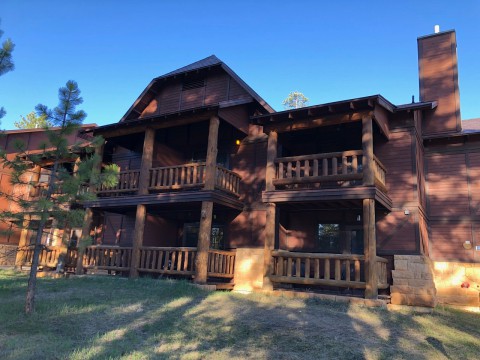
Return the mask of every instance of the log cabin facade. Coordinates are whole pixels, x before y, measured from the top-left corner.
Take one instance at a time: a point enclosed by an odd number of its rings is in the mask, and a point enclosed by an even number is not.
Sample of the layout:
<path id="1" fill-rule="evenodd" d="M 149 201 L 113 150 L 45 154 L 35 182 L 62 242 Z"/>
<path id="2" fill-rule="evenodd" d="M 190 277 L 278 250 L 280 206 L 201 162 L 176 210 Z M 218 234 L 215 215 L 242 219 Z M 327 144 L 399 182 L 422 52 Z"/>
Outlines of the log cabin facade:
<path id="1" fill-rule="evenodd" d="M 460 114 L 455 31 L 448 31 L 418 38 L 420 101 L 397 106 L 377 95 L 276 112 L 223 62 L 212 56 L 153 79 L 119 122 L 88 130 L 105 138 L 104 146 L 99 150 L 105 163 L 115 163 L 120 167 L 119 182 L 115 187 L 95 189 L 97 200 L 86 203 L 87 215 L 83 231 L 93 242 L 78 258 L 77 272 L 91 268 L 128 273 L 132 277 L 148 274 L 188 277 L 201 284 L 216 284 L 218 288 L 257 289 L 285 288 L 351 291 L 371 299 L 392 289 L 392 303 L 434 305 L 435 289 L 432 261 L 480 264 L 480 130 L 475 128 L 476 121 L 461 122 Z"/>

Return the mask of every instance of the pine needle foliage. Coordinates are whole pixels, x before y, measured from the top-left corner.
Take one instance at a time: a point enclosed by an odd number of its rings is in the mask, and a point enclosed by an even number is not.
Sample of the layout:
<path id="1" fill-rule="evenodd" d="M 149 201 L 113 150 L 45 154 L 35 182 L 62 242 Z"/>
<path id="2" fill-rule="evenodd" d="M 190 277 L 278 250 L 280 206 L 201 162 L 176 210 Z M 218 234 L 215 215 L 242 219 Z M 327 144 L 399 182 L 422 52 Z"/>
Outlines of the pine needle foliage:
<path id="1" fill-rule="evenodd" d="M 117 182 L 118 167 L 111 165 L 100 171 L 101 158 L 93 150 L 103 144 L 103 138 L 95 137 L 88 140 L 83 139 L 72 144 L 86 116 L 85 111 L 76 109 L 83 101 L 76 81 L 69 81 L 59 91 L 59 103 L 53 110 L 42 104 L 36 106 L 37 115 L 55 126 L 43 128 L 47 139 L 40 146 L 39 151 L 27 151 L 26 145 L 20 141 L 14 143 L 16 155 L 12 158 L 5 149 L 0 149 L 0 159 L 3 163 L 3 167 L 11 170 L 11 180 L 14 190 L 11 194 L 1 193 L 2 196 L 7 198 L 16 205 L 13 210 L 0 213 L 0 220 L 12 222 L 25 229 L 36 231 L 36 237 L 33 244 L 34 250 L 25 308 L 26 313 L 34 312 L 34 303 L 37 267 L 40 253 L 43 247 L 42 240 L 48 222 L 52 222 L 60 229 L 68 229 L 82 226 L 84 214 L 81 202 L 95 199 L 94 193 L 88 190 L 100 184 L 112 186 Z M 42 188 L 38 186 L 34 170 L 38 173 L 38 168 L 47 166 L 51 169 L 48 181 Z"/>

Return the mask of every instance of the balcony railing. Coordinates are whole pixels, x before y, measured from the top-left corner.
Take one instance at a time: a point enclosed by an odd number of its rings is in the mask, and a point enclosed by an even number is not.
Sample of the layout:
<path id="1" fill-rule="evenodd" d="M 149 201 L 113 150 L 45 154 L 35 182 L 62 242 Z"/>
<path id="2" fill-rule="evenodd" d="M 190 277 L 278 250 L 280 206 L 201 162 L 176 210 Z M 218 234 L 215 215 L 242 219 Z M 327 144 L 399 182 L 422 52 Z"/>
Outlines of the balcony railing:
<path id="1" fill-rule="evenodd" d="M 201 189 L 205 186 L 206 164 L 204 163 L 193 163 L 174 166 L 162 167 L 157 167 L 149 169 L 148 189 L 150 193 L 166 192 L 171 191 L 195 189 Z M 97 195 L 101 197 L 110 196 L 119 196 L 136 194 L 138 190 L 140 174 L 140 170 L 128 170 L 119 173 L 119 180 L 117 186 L 109 187 L 102 186 L 97 189 Z M 240 176 L 233 172 L 217 164 L 215 176 L 215 188 L 227 192 L 239 197 Z"/>
<path id="2" fill-rule="evenodd" d="M 319 187 L 325 188 L 345 186 L 353 186 L 362 185 L 364 162 L 363 151 L 359 150 L 317 154 L 298 156 L 279 158 L 275 160 L 276 170 L 276 175 L 273 181 L 273 185 L 282 188 L 298 188 Z M 385 186 L 385 179 L 386 169 L 376 157 L 374 157 L 374 172 L 377 182 Z"/>
<path id="3" fill-rule="evenodd" d="M 363 255 L 339 254 L 301 253 L 284 251 L 272 251 L 273 263 L 273 269 L 270 278 L 272 282 L 281 283 L 309 285 L 330 286 L 348 288 L 366 288 L 364 273 L 364 268 L 365 258 Z M 388 287 L 386 266 L 388 261 L 377 256 L 377 267 L 378 288 L 384 288 Z"/>

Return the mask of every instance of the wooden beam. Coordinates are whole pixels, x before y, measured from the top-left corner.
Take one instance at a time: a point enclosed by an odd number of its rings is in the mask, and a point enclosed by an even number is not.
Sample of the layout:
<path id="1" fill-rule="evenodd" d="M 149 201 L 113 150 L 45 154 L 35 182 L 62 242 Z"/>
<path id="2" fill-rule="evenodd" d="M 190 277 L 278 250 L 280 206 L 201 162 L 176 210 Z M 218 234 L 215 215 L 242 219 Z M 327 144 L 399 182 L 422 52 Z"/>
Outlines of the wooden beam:
<path id="1" fill-rule="evenodd" d="M 133 238 L 132 251 L 132 257 L 130 267 L 130 271 L 129 275 L 132 279 L 138 277 L 138 271 L 140 256 L 140 248 L 143 244 L 144 233 L 146 216 L 146 206 L 142 204 L 138 204 L 136 210 L 135 225 Z"/>
<path id="2" fill-rule="evenodd" d="M 387 111 L 382 107 L 378 105 L 376 105 L 374 109 L 374 112 L 373 116 L 376 122 L 384 136 L 388 139 L 390 138 L 389 120 L 388 119 L 389 115 Z"/>
<path id="3" fill-rule="evenodd" d="M 275 160 L 277 156 L 277 152 L 278 136 L 277 132 L 271 131 L 268 136 L 267 151 L 266 177 L 266 191 L 271 191 L 276 189 L 273 183 L 275 176 L 276 169 L 275 168 Z"/>
<path id="4" fill-rule="evenodd" d="M 155 136 L 155 130 L 151 128 L 147 128 L 145 132 L 142 157 L 141 164 L 138 187 L 138 195 L 144 195 L 148 194 L 149 181 L 150 177 L 150 170 L 152 166 L 152 162 L 154 146 Z"/>
<path id="5" fill-rule="evenodd" d="M 362 139 L 363 161 L 363 185 L 372 186 L 375 184 L 374 168 L 373 137 L 373 131 L 372 116 L 366 116 L 362 118 Z"/>
<path id="6" fill-rule="evenodd" d="M 194 282 L 200 284 L 205 284 L 207 281 L 208 259 L 208 255 L 210 246 L 210 241 L 212 224 L 213 210 L 213 202 L 209 201 L 202 202 L 202 206 L 199 229 L 199 233 L 197 245 L 197 253 L 195 259 L 195 277 Z"/>
<path id="7" fill-rule="evenodd" d="M 289 122 L 287 123 L 283 122 L 277 123 L 273 122 L 268 124 L 264 124 L 264 131 L 267 132 L 271 131 L 284 132 L 314 128 L 323 126 L 334 125 L 362 120 L 362 118 L 373 115 L 371 111 L 364 112 L 352 113 L 340 115 L 331 115 L 313 118 L 306 118 L 302 120 L 297 120 L 294 122 Z"/>
<path id="8" fill-rule="evenodd" d="M 268 203 L 267 206 L 265 232 L 264 255 L 264 263 L 263 286 L 263 290 L 273 290 L 273 286 L 270 277 L 273 273 L 272 272 L 273 261 L 272 252 L 274 249 L 277 226 L 276 205 L 273 203 Z"/>
<path id="9" fill-rule="evenodd" d="M 218 150 L 217 148 L 218 140 L 219 120 L 218 116 L 211 116 L 210 121 L 208 139 L 207 155 L 206 157 L 205 190 L 214 190 L 215 186 L 215 178 L 216 168 L 217 154 Z"/>
<path id="10" fill-rule="evenodd" d="M 363 199 L 363 221 L 364 243 L 365 267 L 365 277 L 366 283 L 365 294 L 365 298 L 370 299 L 376 299 L 378 296 L 378 288 L 376 258 L 377 257 L 376 250 L 376 239 L 375 216 L 375 199 Z"/>

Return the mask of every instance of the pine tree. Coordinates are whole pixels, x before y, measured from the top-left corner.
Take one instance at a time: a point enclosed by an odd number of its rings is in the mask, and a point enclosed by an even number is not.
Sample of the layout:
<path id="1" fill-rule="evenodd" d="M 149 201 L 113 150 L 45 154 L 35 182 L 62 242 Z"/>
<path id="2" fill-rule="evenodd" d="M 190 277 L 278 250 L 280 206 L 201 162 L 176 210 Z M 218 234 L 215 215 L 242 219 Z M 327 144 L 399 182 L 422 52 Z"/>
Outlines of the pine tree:
<path id="1" fill-rule="evenodd" d="M 10 71 L 14 70 L 14 64 L 12 58 L 12 53 L 14 49 L 15 45 L 10 39 L 6 39 L 2 44 L 0 48 L 0 76 Z M 6 113 L 5 108 L 0 107 L 0 120 Z M 4 33 L 0 28 L 0 39 Z"/>
<path id="2" fill-rule="evenodd" d="M 308 98 L 303 95 L 303 93 L 296 91 L 292 91 L 288 96 L 283 102 L 285 109 L 294 109 L 301 108 L 306 106 L 309 100 Z"/>
<path id="3" fill-rule="evenodd" d="M 94 199 L 93 193 L 86 191 L 82 191 L 86 184 L 92 187 L 99 183 L 115 185 L 117 170 L 115 166 L 107 166 L 102 173 L 91 171 L 98 168 L 101 160 L 92 150 L 104 141 L 100 138 L 93 138 L 87 146 L 85 142 L 69 145 L 67 138 L 78 131 L 87 114 L 82 110 L 75 110 L 83 101 L 77 83 L 73 81 L 67 81 L 66 86 L 59 89 L 59 105 L 52 110 L 44 105 L 37 105 L 36 109 L 38 117 L 43 117 L 54 127 L 45 129 L 47 140 L 41 147 L 41 152 L 30 156 L 26 151 L 25 145 L 19 141 L 16 145 L 18 153 L 15 159 L 8 159 L 4 150 L 0 154 L 3 166 L 12 169 L 11 181 L 14 186 L 25 190 L 18 195 L 7 194 L 22 210 L 0 213 L 1 218 L 8 218 L 27 229 L 36 231 L 31 269 L 28 283 L 25 307 L 26 314 L 33 313 L 35 304 L 36 280 L 39 257 L 43 247 L 41 241 L 48 221 L 52 220 L 56 223 L 58 228 L 80 227 L 83 221 L 84 209 L 79 205 L 82 201 Z M 45 159 L 52 165 L 50 177 L 45 191 L 39 193 L 36 198 L 31 199 L 27 190 L 31 186 L 37 185 L 29 180 L 33 166 L 45 164 Z M 80 158 L 75 164 L 75 171 L 72 172 L 71 161 L 72 157 Z"/>

